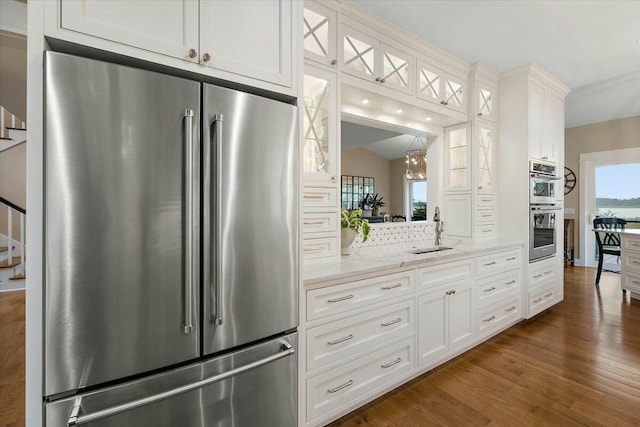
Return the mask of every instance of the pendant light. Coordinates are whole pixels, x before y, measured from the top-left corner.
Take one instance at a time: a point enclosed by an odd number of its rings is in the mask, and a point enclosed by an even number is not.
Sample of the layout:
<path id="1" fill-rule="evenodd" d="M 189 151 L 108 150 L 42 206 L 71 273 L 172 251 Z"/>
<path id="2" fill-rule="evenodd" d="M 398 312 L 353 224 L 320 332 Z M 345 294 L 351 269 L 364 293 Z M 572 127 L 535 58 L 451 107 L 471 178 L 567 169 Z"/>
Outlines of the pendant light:
<path id="1" fill-rule="evenodd" d="M 426 179 L 427 150 L 426 141 L 416 136 L 407 150 L 405 163 L 408 165 L 405 173 L 406 180 L 422 180 Z"/>

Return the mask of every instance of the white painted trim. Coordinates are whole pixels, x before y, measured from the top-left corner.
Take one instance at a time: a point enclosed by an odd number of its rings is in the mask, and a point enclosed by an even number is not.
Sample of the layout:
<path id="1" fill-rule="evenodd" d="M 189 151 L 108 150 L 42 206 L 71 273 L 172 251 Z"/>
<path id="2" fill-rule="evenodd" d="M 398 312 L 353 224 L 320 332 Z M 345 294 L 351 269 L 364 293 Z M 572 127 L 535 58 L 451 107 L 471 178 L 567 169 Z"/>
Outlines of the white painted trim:
<path id="1" fill-rule="evenodd" d="M 579 217 L 581 220 L 581 226 L 579 231 L 580 237 L 580 266 L 597 267 L 597 263 L 591 259 L 587 254 L 592 254 L 595 250 L 595 239 L 592 231 L 592 221 L 595 214 L 595 168 L 599 166 L 622 164 L 640 162 L 640 148 L 631 148 L 579 154 L 579 178 L 580 182 L 579 189 L 579 198 L 580 202 L 579 211 Z"/>
<path id="2" fill-rule="evenodd" d="M 24 30 L 19 28 L 5 25 L 0 25 L 0 31 L 4 31 L 21 35 L 27 36 L 27 31 Z"/>

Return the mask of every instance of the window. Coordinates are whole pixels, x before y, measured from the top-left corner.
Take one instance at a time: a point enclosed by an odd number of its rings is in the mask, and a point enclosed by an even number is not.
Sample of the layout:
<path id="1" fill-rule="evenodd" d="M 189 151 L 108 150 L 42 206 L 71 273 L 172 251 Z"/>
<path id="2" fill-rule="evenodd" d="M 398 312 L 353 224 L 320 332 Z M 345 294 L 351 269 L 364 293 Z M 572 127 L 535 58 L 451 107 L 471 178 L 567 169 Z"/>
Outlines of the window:
<path id="1" fill-rule="evenodd" d="M 405 187 L 407 191 L 407 196 L 406 198 L 407 204 L 405 208 L 407 218 L 411 218 L 412 221 L 417 221 L 426 220 L 427 206 L 427 180 L 405 180 Z"/>
<path id="2" fill-rule="evenodd" d="M 596 167 L 595 173 L 596 191 L 596 216 L 601 217 L 614 217 L 621 218 L 631 221 L 636 221 L 640 222 L 640 163 L 611 165 Z"/>

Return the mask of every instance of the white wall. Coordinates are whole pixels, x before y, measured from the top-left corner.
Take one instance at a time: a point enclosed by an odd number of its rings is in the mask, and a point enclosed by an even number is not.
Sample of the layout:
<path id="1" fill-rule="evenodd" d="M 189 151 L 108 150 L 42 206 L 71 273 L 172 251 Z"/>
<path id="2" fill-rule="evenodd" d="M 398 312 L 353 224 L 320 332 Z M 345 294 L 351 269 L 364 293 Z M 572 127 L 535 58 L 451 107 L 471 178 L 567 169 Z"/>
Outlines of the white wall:
<path id="1" fill-rule="evenodd" d="M 27 4 L 16 0 L 0 0 L 0 29 L 12 32 L 27 35 Z"/>

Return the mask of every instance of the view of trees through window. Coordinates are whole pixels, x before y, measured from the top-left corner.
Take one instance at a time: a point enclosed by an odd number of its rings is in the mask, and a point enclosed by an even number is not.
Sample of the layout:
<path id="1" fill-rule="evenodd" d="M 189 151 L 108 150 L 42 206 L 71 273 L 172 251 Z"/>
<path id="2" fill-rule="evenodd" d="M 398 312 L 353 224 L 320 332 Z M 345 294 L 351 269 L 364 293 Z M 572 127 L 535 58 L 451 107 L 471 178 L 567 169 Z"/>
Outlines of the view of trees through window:
<path id="1" fill-rule="evenodd" d="M 640 221 L 640 163 L 631 163 L 629 164 L 613 165 L 596 167 L 596 215 L 604 217 L 615 217 L 633 221 Z"/>
<path id="2" fill-rule="evenodd" d="M 412 211 L 411 216 L 413 221 L 426 220 L 427 200 L 427 184 L 426 180 L 417 180 L 415 181 L 410 181 L 410 193 L 411 207 Z"/>

